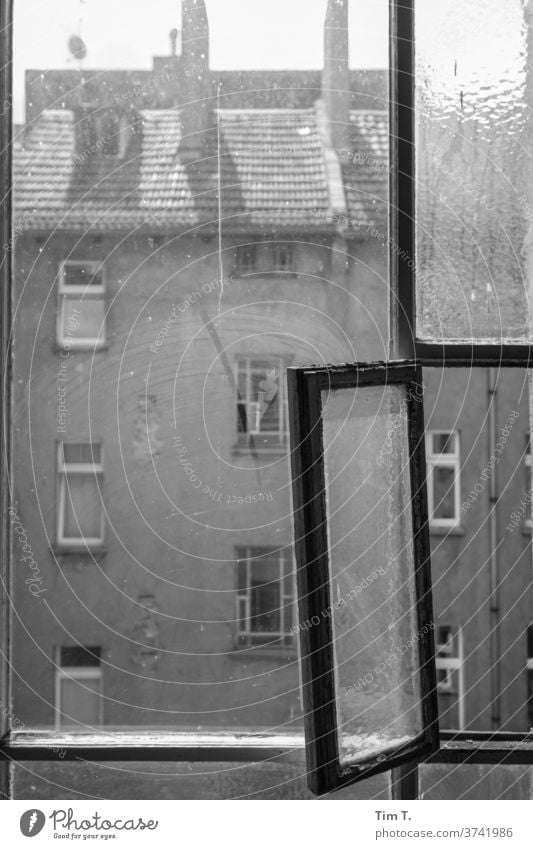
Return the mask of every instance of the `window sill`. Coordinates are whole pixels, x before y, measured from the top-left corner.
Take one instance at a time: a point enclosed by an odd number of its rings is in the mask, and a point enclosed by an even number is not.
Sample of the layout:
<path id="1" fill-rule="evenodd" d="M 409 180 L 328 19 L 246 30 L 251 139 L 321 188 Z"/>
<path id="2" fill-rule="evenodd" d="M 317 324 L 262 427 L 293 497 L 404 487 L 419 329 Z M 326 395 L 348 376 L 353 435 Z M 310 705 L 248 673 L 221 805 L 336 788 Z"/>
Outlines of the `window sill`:
<path id="1" fill-rule="evenodd" d="M 107 554 L 107 547 L 104 545 L 87 545 L 79 546 L 68 544 L 55 543 L 51 546 L 51 550 L 54 555 L 69 555 L 83 556 L 90 558 L 96 555 L 97 556 L 102 557 Z"/>
<path id="2" fill-rule="evenodd" d="M 294 661 L 297 657 L 297 652 L 296 645 L 275 645 L 247 644 L 236 641 L 232 652 L 228 653 L 229 657 L 235 660 L 247 659 L 262 660 L 268 661 L 272 659 L 279 660 L 281 656 Z"/>
<path id="3" fill-rule="evenodd" d="M 280 457 L 286 455 L 289 449 L 288 445 L 268 446 L 269 447 L 254 445 L 253 448 L 250 444 L 244 445 L 237 444 L 232 447 L 231 452 L 232 456 L 247 456 L 254 454 L 269 456 L 276 456 Z"/>
<path id="4" fill-rule="evenodd" d="M 443 536 L 465 536 L 465 528 L 461 525 L 446 527 L 448 526 L 436 526 L 429 524 L 430 535 L 445 537 Z"/>
<path id="5" fill-rule="evenodd" d="M 93 758 L 104 761 L 137 760 L 201 761 L 212 760 L 258 761 L 278 758 L 303 764 L 305 755 L 305 742 L 303 732 L 298 731 L 281 734 L 245 729 L 194 732 L 188 731 L 170 731 L 163 729 L 129 728 L 105 726 L 99 731 L 92 734 L 60 731 L 34 730 L 14 731 L 0 742 L 0 754 L 11 759 L 48 760 L 75 760 Z"/>
<path id="6" fill-rule="evenodd" d="M 110 346 L 110 342 L 106 342 L 99 344 L 91 344 L 91 343 L 79 345 L 72 345 L 66 346 L 56 341 L 52 346 L 52 351 L 55 353 L 61 353 L 66 351 L 69 353 L 84 353 L 88 352 L 95 353 L 108 350 Z"/>

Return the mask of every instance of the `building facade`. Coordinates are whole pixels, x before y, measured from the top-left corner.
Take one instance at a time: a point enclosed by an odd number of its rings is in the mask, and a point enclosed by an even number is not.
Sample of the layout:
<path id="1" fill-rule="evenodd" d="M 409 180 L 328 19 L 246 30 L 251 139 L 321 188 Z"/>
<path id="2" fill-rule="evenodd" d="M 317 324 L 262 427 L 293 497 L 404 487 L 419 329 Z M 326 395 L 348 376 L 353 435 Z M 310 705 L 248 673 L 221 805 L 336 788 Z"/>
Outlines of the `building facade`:
<path id="1" fill-rule="evenodd" d="M 324 70 L 318 72 L 215 72 L 210 69 L 208 22 L 203 0 L 184 0 L 180 52 L 173 32 L 169 57 L 155 57 L 153 71 L 27 71 L 27 122 L 16 143 L 14 446 L 17 470 L 13 493 L 16 673 L 13 684 L 18 716 L 28 727 L 51 726 L 79 730 L 104 726 L 214 727 L 283 729 L 301 725 L 285 370 L 291 365 L 385 359 L 388 345 L 388 178 L 388 102 L 386 73 L 349 70 L 345 2 L 328 2 Z M 512 520 L 528 490 L 527 396 L 517 374 L 492 375 L 427 371 L 425 385 L 435 614 L 443 727 L 518 730 L 527 728 L 530 549 L 528 512 Z M 486 474 L 504 429 L 509 433 Z"/>

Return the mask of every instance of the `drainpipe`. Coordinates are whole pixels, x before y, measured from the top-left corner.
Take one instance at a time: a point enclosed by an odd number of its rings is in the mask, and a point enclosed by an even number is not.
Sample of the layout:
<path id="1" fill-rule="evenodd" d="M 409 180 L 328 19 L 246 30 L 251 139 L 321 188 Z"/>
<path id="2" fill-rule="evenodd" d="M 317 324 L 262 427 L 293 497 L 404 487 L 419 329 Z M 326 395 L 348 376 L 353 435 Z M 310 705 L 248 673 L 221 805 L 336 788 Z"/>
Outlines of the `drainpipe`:
<path id="1" fill-rule="evenodd" d="M 500 637 L 499 633 L 500 617 L 498 531 L 498 488 L 497 467 L 494 463 L 489 480 L 489 531 L 490 595 L 490 659 L 491 681 L 491 722 L 493 730 L 500 728 Z M 496 374 L 494 368 L 489 368 L 488 373 L 488 442 L 489 464 L 496 444 L 497 408 Z"/>

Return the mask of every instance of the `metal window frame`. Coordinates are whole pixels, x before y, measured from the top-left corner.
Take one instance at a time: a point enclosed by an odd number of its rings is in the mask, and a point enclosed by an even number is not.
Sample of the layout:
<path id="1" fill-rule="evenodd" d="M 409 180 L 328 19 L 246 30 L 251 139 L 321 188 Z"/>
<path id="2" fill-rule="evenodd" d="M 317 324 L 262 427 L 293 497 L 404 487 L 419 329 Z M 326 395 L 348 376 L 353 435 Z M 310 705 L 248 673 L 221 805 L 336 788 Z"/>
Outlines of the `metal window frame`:
<path id="1" fill-rule="evenodd" d="M 413 760 L 422 760 L 439 749 L 437 692 L 434 659 L 430 563 L 429 525 L 426 510 L 426 480 L 421 368 L 414 362 L 386 362 L 335 366 L 295 368 L 288 370 L 288 385 L 290 404 L 291 450 L 299 612 L 300 621 L 312 621 L 313 628 L 300 631 L 308 784 L 313 793 L 321 795 L 388 770 L 401 767 Z M 418 639 L 422 732 L 409 744 L 369 757 L 357 764 L 343 765 L 340 759 L 336 702 L 334 638 L 331 617 L 320 614 L 331 609 L 329 557 L 322 420 L 322 396 L 324 392 L 355 389 L 366 386 L 404 386 L 409 446 L 409 468 L 417 627 Z"/>
<path id="2" fill-rule="evenodd" d="M 391 165 L 390 193 L 392 245 L 397 244 L 397 249 L 390 252 L 391 293 L 389 319 L 390 323 L 390 359 L 414 359 L 421 367 L 494 368 L 533 368 L 533 345 L 495 343 L 448 343 L 420 341 L 416 336 L 416 316 L 415 265 L 401 260 L 400 256 L 416 258 L 415 227 L 416 206 L 415 189 L 415 41 L 414 16 L 416 0 L 390 0 L 391 22 L 390 57 L 390 145 Z M 533 735 L 527 733 L 481 732 L 443 732 L 440 750 L 426 760 L 431 763 L 533 764 Z M 409 772 L 397 774 L 393 789 L 393 798 L 417 798 L 417 770 L 414 764 Z"/>

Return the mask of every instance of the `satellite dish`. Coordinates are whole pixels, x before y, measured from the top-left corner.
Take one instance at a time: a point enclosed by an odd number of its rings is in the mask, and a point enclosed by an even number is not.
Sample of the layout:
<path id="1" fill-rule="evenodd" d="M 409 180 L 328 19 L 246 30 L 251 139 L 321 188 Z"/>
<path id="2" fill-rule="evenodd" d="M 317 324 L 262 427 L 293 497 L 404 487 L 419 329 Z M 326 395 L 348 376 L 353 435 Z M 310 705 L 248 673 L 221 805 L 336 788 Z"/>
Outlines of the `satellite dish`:
<path id="1" fill-rule="evenodd" d="M 69 39 L 68 43 L 68 47 L 71 54 L 75 59 L 81 60 L 85 58 L 87 51 L 84 41 L 80 37 L 76 35 L 72 35 Z"/>

